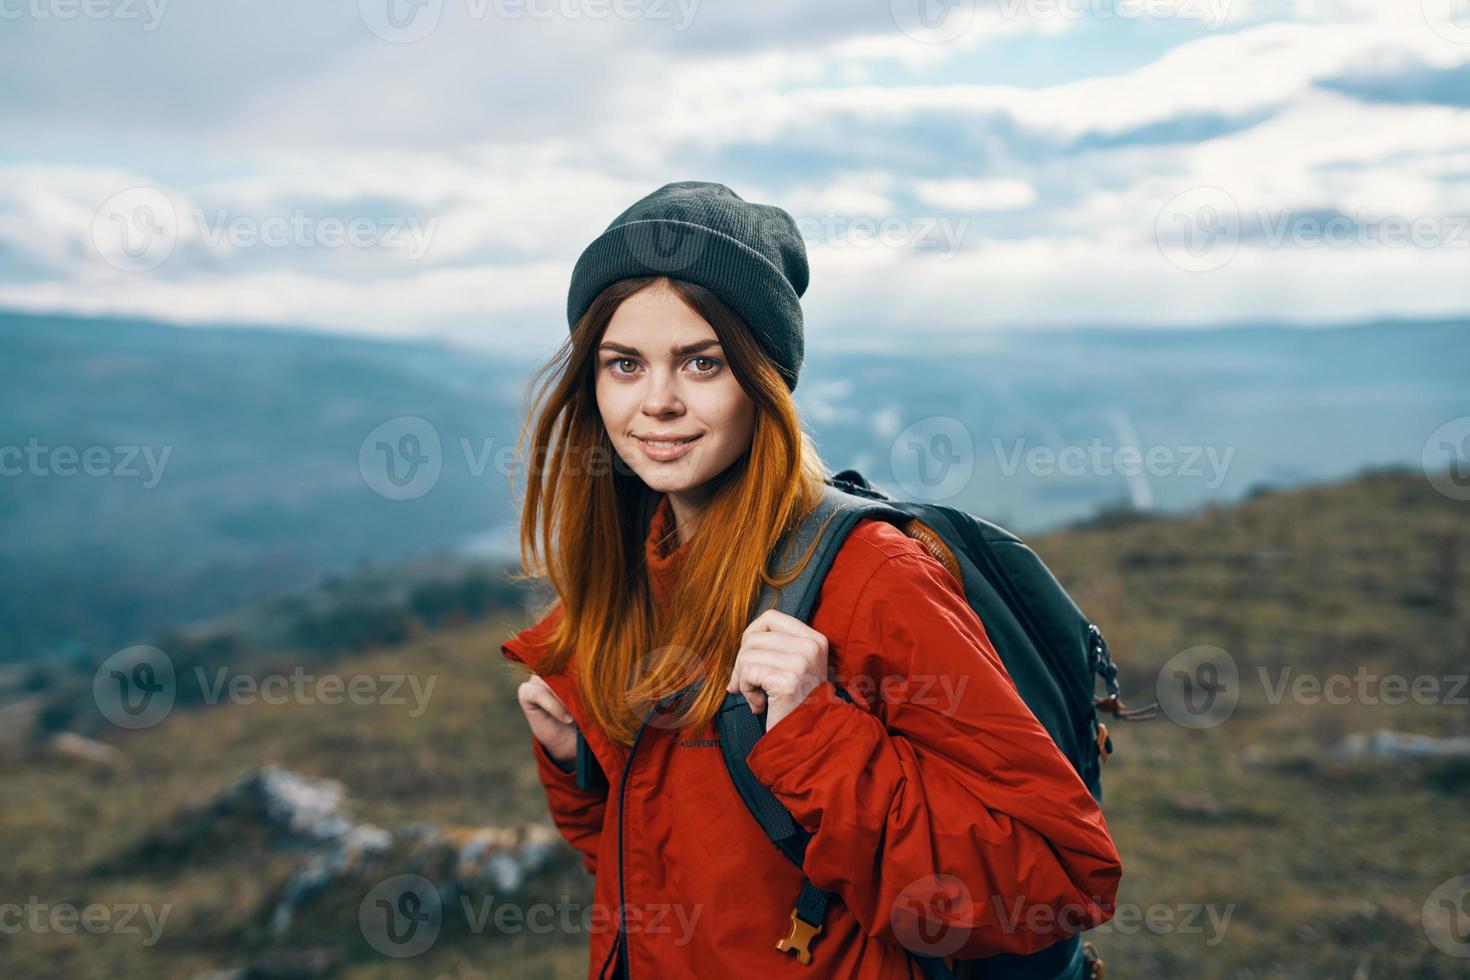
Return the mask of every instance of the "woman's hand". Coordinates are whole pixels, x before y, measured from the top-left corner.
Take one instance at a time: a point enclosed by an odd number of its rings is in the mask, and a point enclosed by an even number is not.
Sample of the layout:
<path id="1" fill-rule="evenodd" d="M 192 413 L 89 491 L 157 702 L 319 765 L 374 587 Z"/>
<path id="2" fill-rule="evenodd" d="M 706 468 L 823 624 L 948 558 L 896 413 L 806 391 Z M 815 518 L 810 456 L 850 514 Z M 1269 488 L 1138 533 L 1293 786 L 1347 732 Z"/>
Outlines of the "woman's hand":
<path id="1" fill-rule="evenodd" d="M 827 679 L 828 644 L 826 637 L 798 619 L 772 608 L 757 616 L 744 631 L 727 692 L 744 694 L 754 714 L 768 710 L 765 727 L 767 732 L 793 710 L 818 686 Z"/>
<path id="2" fill-rule="evenodd" d="M 553 759 L 565 766 L 576 756 L 577 729 L 573 717 L 559 698 L 539 675 L 534 675 L 520 685 L 517 692 L 518 700 L 533 734 Z"/>

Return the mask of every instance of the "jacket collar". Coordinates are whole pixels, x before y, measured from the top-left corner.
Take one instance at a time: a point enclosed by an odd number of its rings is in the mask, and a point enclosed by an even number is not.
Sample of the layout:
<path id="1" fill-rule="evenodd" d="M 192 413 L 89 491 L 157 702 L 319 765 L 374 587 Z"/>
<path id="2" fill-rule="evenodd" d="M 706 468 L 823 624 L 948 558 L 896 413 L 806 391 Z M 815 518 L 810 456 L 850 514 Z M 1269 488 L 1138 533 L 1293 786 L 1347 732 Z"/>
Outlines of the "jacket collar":
<path id="1" fill-rule="evenodd" d="M 651 589 L 656 602 L 661 609 L 666 607 L 676 585 L 679 571 L 688 552 L 689 542 L 679 543 L 676 523 L 668 494 L 661 494 L 651 516 L 647 535 L 644 544 L 644 558 Z"/>

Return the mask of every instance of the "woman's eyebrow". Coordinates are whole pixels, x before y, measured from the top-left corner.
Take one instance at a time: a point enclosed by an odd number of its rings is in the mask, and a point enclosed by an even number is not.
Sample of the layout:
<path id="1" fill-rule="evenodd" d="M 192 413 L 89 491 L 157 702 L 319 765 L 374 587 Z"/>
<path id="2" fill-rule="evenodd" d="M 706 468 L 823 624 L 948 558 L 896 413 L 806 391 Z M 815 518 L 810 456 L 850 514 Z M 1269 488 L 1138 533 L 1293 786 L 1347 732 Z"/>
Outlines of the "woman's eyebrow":
<path id="1" fill-rule="evenodd" d="M 711 347 L 718 347 L 720 343 L 718 340 L 706 340 L 677 347 L 671 349 L 671 354 L 676 357 L 695 353 Z M 605 342 L 600 345 L 600 349 L 613 351 L 633 356 L 641 356 L 641 352 L 635 348 L 611 342 Z"/>

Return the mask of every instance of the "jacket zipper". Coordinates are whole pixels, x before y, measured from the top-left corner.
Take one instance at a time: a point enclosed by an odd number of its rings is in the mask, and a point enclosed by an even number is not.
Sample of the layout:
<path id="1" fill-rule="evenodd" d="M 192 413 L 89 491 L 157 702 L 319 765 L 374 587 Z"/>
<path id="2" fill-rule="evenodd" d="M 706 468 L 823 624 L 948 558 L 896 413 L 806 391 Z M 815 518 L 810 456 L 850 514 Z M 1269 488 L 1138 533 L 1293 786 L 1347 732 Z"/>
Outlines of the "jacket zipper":
<path id="1" fill-rule="evenodd" d="M 624 817 L 626 786 L 634 758 L 643 733 L 651 717 L 651 713 L 642 722 L 629 751 L 620 781 L 619 794 L 618 821 L 619 911 L 619 926 L 613 949 L 621 958 L 623 980 L 631 980 L 625 924 L 626 912 L 626 904 L 624 884 Z"/>

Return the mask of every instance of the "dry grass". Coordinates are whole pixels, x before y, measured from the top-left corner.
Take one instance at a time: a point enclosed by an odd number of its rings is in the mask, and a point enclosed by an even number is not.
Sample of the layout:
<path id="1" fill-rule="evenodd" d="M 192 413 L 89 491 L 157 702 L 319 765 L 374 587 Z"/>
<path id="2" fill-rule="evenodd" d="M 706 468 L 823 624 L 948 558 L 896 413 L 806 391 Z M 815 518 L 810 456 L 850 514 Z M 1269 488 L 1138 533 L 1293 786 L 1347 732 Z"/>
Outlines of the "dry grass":
<path id="1" fill-rule="evenodd" d="M 1270 702 L 1259 671 L 1352 675 L 1360 666 L 1382 673 L 1450 675 L 1470 670 L 1470 534 L 1464 505 L 1443 498 L 1415 474 L 1382 473 L 1341 485 L 1260 496 L 1234 508 L 1057 533 L 1032 543 L 1106 634 L 1122 669 L 1129 703 L 1153 701 L 1155 674 L 1175 652 L 1207 643 L 1228 650 L 1242 673 L 1240 705 L 1222 725 L 1193 731 L 1166 720 L 1112 726 L 1117 752 L 1104 769 L 1105 812 L 1126 863 L 1121 900 L 1133 916 L 1092 934 L 1116 978 L 1468 977 L 1470 960 L 1448 957 L 1429 942 L 1420 919 L 1424 903 L 1438 883 L 1470 870 L 1470 835 L 1463 830 L 1470 773 L 1445 766 L 1333 765 L 1326 751 L 1349 732 L 1388 728 L 1439 735 L 1470 734 L 1470 709 L 1453 705 Z M 141 936 L 28 929 L 0 939 L 0 977 L 183 978 L 245 962 L 260 951 L 259 911 L 295 865 L 294 857 L 244 843 L 168 877 L 99 875 L 94 868 L 179 812 L 209 799 L 243 772 L 266 761 L 346 783 L 358 816 L 378 824 L 501 824 L 546 818 L 500 642 L 518 624 L 502 617 L 340 663 L 342 675 L 412 673 L 436 686 L 421 718 L 406 705 L 252 704 L 175 712 L 156 728 L 113 736 L 127 764 L 106 769 L 37 756 L 7 764 L 0 830 L 8 855 L 0 874 L 4 901 L 168 905 L 170 918 L 155 946 Z M 364 954 L 357 942 L 333 975 L 354 980 L 412 976 L 452 979 L 583 976 L 586 969 L 585 936 L 554 941 L 523 935 L 458 937 L 406 962 Z"/>

